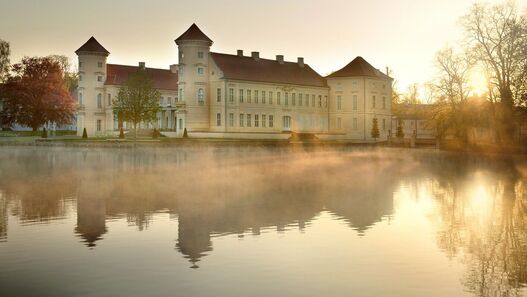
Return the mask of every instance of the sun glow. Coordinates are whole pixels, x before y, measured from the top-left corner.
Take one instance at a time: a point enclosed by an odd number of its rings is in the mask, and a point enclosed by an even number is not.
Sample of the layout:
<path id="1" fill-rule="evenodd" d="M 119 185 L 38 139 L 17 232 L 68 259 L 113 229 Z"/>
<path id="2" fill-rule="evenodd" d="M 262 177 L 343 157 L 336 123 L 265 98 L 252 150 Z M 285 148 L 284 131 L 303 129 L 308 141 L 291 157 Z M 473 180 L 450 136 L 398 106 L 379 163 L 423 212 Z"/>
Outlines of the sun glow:
<path id="1" fill-rule="evenodd" d="M 484 94 L 488 91 L 488 87 L 487 78 L 484 72 L 479 69 L 475 68 L 477 69 L 472 70 L 469 75 L 469 85 L 471 89 L 472 94 L 475 95 L 480 95 Z"/>

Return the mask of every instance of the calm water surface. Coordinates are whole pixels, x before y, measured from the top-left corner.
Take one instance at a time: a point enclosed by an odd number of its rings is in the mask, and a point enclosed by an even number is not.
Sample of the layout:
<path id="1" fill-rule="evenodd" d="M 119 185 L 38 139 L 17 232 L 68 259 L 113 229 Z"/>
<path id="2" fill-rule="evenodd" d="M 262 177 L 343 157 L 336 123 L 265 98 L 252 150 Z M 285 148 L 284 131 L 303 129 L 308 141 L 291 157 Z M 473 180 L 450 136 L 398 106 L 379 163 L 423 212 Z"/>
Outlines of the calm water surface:
<path id="1" fill-rule="evenodd" d="M 527 161 L 506 157 L 494 158 L 414 150 L 364 149 L 217 147 L 139 149 L 48 148 L 0 147 L 0 296 L 527 296 Z"/>

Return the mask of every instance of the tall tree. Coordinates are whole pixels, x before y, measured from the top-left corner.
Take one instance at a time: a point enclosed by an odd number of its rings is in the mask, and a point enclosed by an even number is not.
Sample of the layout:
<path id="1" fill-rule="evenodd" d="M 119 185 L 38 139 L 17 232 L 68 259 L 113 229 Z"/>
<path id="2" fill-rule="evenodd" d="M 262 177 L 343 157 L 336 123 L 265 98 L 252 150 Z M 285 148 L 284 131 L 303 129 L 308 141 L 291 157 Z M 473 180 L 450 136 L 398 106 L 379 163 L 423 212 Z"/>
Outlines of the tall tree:
<path id="1" fill-rule="evenodd" d="M 3 107 L 0 116 L 2 124 L 10 126 L 16 123 L 22 125 L 30 127 L 35 131 L 43 125 L 48 122 L 60 125 L 70 124 L 74 118 L 75 106 L 74 101 L 66 87 L 63 77 L 63 73 L 60 64 L 48 57 L 24 57 L 22 62 L 11 67 L 11 73 L 8 77 L 3 87 L 4 92 Z"/>
<path id="2" fill-rule="evenodd" d="M 0 40 L 0 83 L 4 81 L 7 75 L 9 70 L 10 60 L 10 47 L 9 43 L 1 39 Z"/>
<path id="3" fill-rule="evenodd" d="M 377 118 L 373 118 L 372 123 L 371 137 L 375 139 L 375 142 L 380 136 L 380 134 L 378 124 L 378 120 Z"/>
<path id="4" fill-rule="evenodd" d="M 117 97 L 113 104 L 113 109 L 116 115 L 122 117 L 122 120 L 134 124 L 135 139 L 137 136 L 137 125 L 142 122 L 147 123 L 154 122 L 160 109 L 159 102 L 161 95 L 153 86 L 151 78 L 145 70 L 140 69 L 136 72 L 131 74 L 125 84 L 120 89 Z"/>
<path id="5" fill-rule="evenodd" d="M 466 16 L 462 20 L 466 35 L 466 40 L 469 46 L 469 52 L 489 69 L 489 79 L 497 88 L 500 102 L 499 107 L 500 137 L 504 140 L 511 141 L 514 131 L 514 117 L 513 106 L 521 100 L 522 81 L 526 74 L 527 68 L 525 44 L 527 44 L 527 17 L 518 15 L 516 5 L 511 0 L 502 4 L 493 5 L 481 4 L 475 4 Z"/>
<path id="6" fill-rule="evenodd" d="M 72 93 L 76 91 L 78 87 L 78 72 L 72 65 L 69 58 L 63 55 L 50 55 L 49 58 L 58 63 L 61 67 L 65 84 L 68 90 Z"/>

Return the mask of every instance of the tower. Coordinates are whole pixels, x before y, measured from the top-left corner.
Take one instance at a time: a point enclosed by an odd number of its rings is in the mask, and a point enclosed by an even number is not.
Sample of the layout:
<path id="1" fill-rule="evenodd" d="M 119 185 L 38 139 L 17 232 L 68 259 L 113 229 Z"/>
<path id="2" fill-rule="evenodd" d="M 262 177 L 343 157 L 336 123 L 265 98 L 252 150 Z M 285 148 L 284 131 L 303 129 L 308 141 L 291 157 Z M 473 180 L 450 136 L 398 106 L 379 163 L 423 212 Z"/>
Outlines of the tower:
<path id="1" fill-rule="evenodd" d="M 102 133 L 105 129 L 106 117 L 104 99 L 104 84 L 106 80 L 106 64 L 107 58 L 110 53 L 93 37 L 92 37 L 75 52 L 78 57 L 79 78 L 78 95 L 77 128 L 77 135 L 81 136 L 85 127 L 89 136 L 99 133 Z"/>
<path id="2" fill-rule="evenodd" d="M 210 47 L 213 42 L 200 30 L 196 24 L 192 24 L 189 29 L 176 39 L 175 42 L 178 46 L 179 67 L 178 82 L 178 94 L 179 100 L 184 106 L 178 113 L 178 131 L 182 132 L 185 127 L 189 132 L 194 131 L 203 131 L 209 129 L 210 90 L 209 83 L 209 57 Z"/>

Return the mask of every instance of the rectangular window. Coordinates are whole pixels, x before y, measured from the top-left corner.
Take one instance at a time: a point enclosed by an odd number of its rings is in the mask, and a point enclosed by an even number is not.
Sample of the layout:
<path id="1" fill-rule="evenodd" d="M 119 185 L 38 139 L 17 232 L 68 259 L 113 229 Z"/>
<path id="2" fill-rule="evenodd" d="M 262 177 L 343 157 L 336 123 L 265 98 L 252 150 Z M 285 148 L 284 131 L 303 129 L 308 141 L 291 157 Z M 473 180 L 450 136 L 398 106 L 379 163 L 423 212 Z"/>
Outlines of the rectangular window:
<path id="1" fill-rule="evenodd" d="M 386 109 L 386 98 L 387 97 L 383 96 L 382 101 L 382 109 Z"/>
<path id="2" fill-rule="evenodd" d="M 341 129 L 342 127 L 341 119 L 339 116 L 337 119 L 337 129 Z"/>
<path id="3" fill-rule="evenodd" d="M 289 93 L 287 92 L 285 92 L 284 99 L 285 106 L 288 106 L 289 102 Z"/>
<path id="4" fill-rule="evenodd" d="M 108 106 L 111 106 L 112 104 L 111 94 L 109 94 L 111 93 L 107 94 L 107 102 Z"/>
<path id="5" fill-rule="evenodd" d="M 272 128 L 274 124 L 274 117 L 273 115 L 269 115 L 269 127 Z"/>
<path id="6" fill-rule="evenodd" d="M 257 104 L 258 104 L 259 98 L 258 99 L 259 92 L 260 91 L 256 90 L 254 92 L 254 103 Z"/>
<path id="7" fill-rule="evenodd" d="M 202 58 L 201 59 L 204 57 L 204 53 L 202 52 L 198 52 L 198 58 Z"/>
<path id="8" fill-rule="evenodd" d="M 234 115 L 235 114 L 231 113 L 229 115 L 229 126 L 233 127 L 234 125 Z"/>
<path id="9" fill-rule="evenodd" d="M 221 88 L 217 88 L 217 102 L 221 102 L 221 92 L 222 92 Z"/>
<path id="10" fill-rule="evenodd" d="M 352 100 L 353 110 L 357 110 L 357 100 L 358 102 L 357 98 L 357 95 L 353 95 Z"/>
<path id="11" fill-rule="evenodd" d="M 372 97 L 372 108 L 375 109 L 376 107 L 376 97 L 374 94 Z"/>
<path id="12" fill-rule="evenodd" d="M 302 100 L 303 98 L 303 94 L 300 93 L 298 96 L 299 97 L 298 100 L 299 106 L 302 106 L 303 104 Z"/>
<path id="13" fill-rule="evenodd" d="M 259 127 L 259 116 L 260 115 L 256 114 L 254 116 L 255 123 L 254 121 L 254 127 Z"/>
<path id="14" fill-rule="evenodd" d="M 328 97 L 326 96 L 324 96 L 324 107 L 327 108 L 328 104 Z"/>
<path id="15" fill-rule="evenodd" d="M 164 102 L 164 97 L 160 97 L 159 105 L 162 106 L 163 106 Z"/>
<path id="16" fill-rule="evenodd" d="M 198 70 L 198 75 L 203 75 L 204 73 L 204 68 L 200 67 L 198 67 L 197 72 Z"/>
<path id="17" fill-rule="evenodd" d="M 81 106 L 83 103 L 83 93 L 79 93 L 78 101 Z"/>
<path id="18" fill-rule="evenodd" d="M 97 79 L 98 82 L 102 82 L 102 76 L 98 76 Z"/>
<path id="19" fill-rule="evenodd" d="M 266 127 L 266 115 L 262 115 L 261 118 L 262 127 Z"/>
<path id="20" fill-rule="evenodd" d="M 99 61 L 98 64 L 98 68 L 102 68 L 103 67 L 103 63 Z"/>
<path id="21" fill-rule="evenodd" d="M 352 127 L 355 131 L 357 128 L 357 118 L 353 118 L 352 123 Z"/>
<path id="22" fill-rule="evenodd" d="M 273 104 L 273 92 L 271 91 L 269 91 L 269 104 Z"/>
<path id="23" fill-rule="evenodd" d="M 337 98 L 337 110 L 341 110 L 342 108 L 342 96 L 338 95 Z"/>
<path id="24" fill-rule="evenodd" d="M 318 98 L 318 107 L 321 108 L 322 106 L 322 95 L 319 95 Z"/>
<path id="25" fill-rule="evenodd" d="M 264 104 L 266 103 L 266 92 L 264 91 L 262 91 L 261 96 L 261 103 Z"/>
<path id="26" fill-rule="evenodd" d="M 277 105 L 281 105 L 281 93 L 279 92 L 277 92 Z"/>
<path id="27" fill-rule="evenodd" d="M 244 102 L 244 91 L 245 90 L 241 89 L 239 91 L 239 102 L 242 103 Z"/>
<path id="28" fill-rule="evenodd" d="M 252 99 L 251 98 L 251 90 L 247 90 L 247 103 L 251 103 Z"/>
<path id="29" fill-rule="evenodd" d="M 101 131 L 102 127 L 102 121 L 101 120 L 97 120 L 97 128 L 96 126 L 97 130 L 97 131 Z"/>
<path id="30" fill-rule="evenodd" d="M 216 119 L 217 123 L 217 126 L 221 126 L 221 113 L 217 113 Z"/>
<path id="31" fill-rule="evenodd" d="M 183 119 L 179 119 L 179 130 L 182 130 L 183 128 Z"/>
<path id="32" fill-rule="evenodd" d="M 292 93 L 291 96 L 292 106 L 295 106 L 296 104 L 296 93 Z"/>
<path id="33" fill-rule="evenodd" d="M 315 107 L 315 95 L 313 94 L 311 98 L 311 106 L 314 107 Z"/>
<path id="34" fill-rule="evenodd" d="M 239 115 L 239 125 L 240 127 L 244 127 L 244 115 L 245 114 L 241 113 Z"/>
<path id="35" fill-rule="evenodd" d="M 234 102 L 234 90 L 233 88 L 229 88 L 229 102 L 232 102 L 230 103 Z"/>
<path id="36" fill-rule="evenodd" d="M 251 114 L 247 114 L 247 127 L 251 127 L 251 122 L 252 118 L 251 120 Z"/>
<path id="37" fill-rule="evenodd" d="M 97 108 L 102 108 L 102 94 L 99 93 L 97 96 Z"/>

